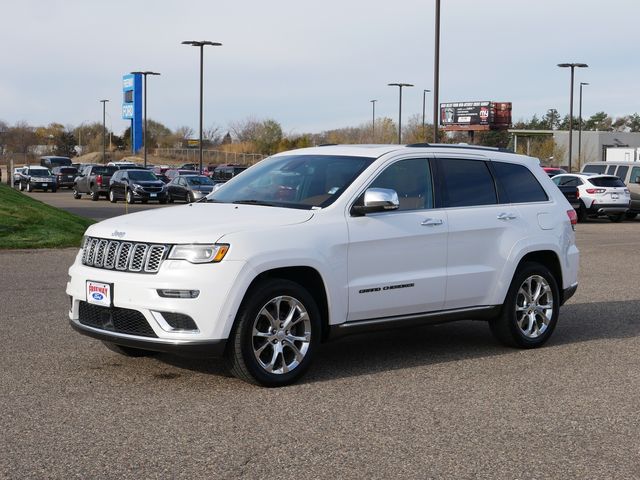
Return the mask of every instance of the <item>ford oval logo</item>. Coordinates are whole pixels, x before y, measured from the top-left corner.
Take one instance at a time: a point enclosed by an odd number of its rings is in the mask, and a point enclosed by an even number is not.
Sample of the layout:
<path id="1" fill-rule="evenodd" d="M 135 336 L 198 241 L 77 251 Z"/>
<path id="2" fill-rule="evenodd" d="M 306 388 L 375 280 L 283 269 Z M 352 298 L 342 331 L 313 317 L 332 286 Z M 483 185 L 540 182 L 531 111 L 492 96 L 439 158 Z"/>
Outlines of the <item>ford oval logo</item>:
<path id="1" fill-rule="evenodd" d="M 104 295 L 98 292 L 94 292 L 93 294 L 92 292 L 92 298 L 97 301 L 100 301 L 104 299 Z"/>

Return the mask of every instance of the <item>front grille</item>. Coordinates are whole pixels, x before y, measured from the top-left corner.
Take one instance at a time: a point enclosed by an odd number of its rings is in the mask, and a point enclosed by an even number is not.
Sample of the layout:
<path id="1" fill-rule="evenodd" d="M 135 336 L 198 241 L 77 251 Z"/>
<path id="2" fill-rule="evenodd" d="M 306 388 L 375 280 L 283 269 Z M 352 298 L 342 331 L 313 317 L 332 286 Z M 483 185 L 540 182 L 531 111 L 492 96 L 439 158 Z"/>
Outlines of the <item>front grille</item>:
<path id="1" fill-rule="evenodd" d="M 164 189 L 161 187 L 145 187 L 142 189 L 146 192 L 151 193 L 158 193 L 162 191 Z"/>
<path id="2" fill-rule="evenodd" d="M 91 237 L 87 237 L 83 245 L 82 264 L 87 266 L 104 269 L 142 273 L 157 273 L 162 262 L 168 253 L 170 246 L 153 244 L 125 242 L 117 240 L 110 240 Z"/>
<path id="3" fill-rule="evenodd" d="M 142 313 L 136 310 L 114 307 L 107 307 L 90 304 L 84 301 L 79 301 L 79 320 L 81 324 L 95 328 L 112 332 L 148 337 L 157 337 L 153 330 Z"/>

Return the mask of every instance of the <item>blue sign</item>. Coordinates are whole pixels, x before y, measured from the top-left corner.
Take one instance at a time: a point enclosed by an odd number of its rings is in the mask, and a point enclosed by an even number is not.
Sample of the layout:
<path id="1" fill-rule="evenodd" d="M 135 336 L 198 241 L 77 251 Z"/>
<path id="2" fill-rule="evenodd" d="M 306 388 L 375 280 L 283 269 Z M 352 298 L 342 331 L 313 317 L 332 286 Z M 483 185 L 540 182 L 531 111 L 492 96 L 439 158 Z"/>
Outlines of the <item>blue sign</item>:
<path id="1" fill-rule="evenodd" d="M 123 91 L 122 114 L 122 118 L 131 120 L 131 138 L 132 154 L 141 150 L 143 142 L 143 129 L 142 125 L 143 121 L 142 106 L 142 74 L 128 74 L 123 76 Z"/>

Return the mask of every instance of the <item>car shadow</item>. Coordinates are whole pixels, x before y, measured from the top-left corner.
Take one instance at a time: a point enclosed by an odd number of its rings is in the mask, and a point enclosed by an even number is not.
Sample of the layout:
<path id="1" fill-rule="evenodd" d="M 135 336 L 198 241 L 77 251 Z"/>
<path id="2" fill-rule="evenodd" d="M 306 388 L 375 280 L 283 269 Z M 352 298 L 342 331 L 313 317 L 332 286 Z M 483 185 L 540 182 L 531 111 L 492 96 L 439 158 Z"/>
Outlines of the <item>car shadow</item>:
<path id="1" fill-rule="evenodd" d="M 299 383 L 313 383 L 374 374 L 384 372 L 499 355 L 510 355 L 519 350 L 503 346 L 494 339 L 486 322 L 470 320 L 412 328 L 394 329 L 349 336 L 325 343 L 317 352 L 313 365 Z M 614 302 L 568 304 L 562 307 L 560 320 L 553 335 L 544 348 L 557 348 L 565 345 L 607 339 L 630 338 L 640 336 L 640 300 Z M 158 360 L 176 367 L 209 374 L 228 376 L 221 361 L 186 358 L 165 354 L 157 355 Z"/>

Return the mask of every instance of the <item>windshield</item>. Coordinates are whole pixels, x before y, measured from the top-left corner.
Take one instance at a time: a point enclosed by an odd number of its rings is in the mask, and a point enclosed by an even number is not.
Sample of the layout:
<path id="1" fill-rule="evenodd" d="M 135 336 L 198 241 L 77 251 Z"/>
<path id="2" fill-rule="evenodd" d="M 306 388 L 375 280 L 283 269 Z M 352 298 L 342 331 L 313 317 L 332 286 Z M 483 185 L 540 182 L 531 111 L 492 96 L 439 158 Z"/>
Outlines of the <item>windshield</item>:
<path id="1" fill-rule="evenodd" d="M 58 171 L 63 174 L 73 174 L 77 173 L 77 169 L 74 167 L 60 167 Z"/>
<path id="2" fill-rule="evenodd" d="M 30 168 L 29 170 L 29 174 L 32 175 L 37 175 L 46 176 L 51 175 L 50 171 L 48 169 L 44 168 Z"/>
<path id="3" fill-rule="evenodd" d="M 185 177 L 188 184 L 191 185 L 197 186 L 204 185 L 213 185 L 213 183 L 208 177 L 204 176 L 196 176 L 192 177 Z"/>
<path id="4" fill-rule="evenodd" d="M 148 171 L 129 171 L 129 176 L 130 180 L 135 181 L 156 181 L 159 179 L 152 172 Z"/>
<path id="5" fill-rule="evenodd" d="M 208 197 L 208 201 L 227 203 L 240 203 L 310 209 L 314 207 L 325 207 L 333 203 L 363 170 L 373 162 L 374 158 L 322 155 L 287 155 L 264 160 L 231 180 Z"/>

